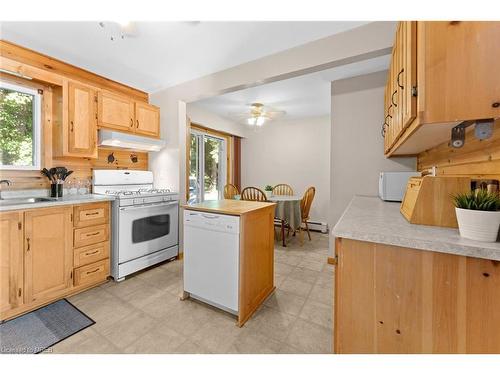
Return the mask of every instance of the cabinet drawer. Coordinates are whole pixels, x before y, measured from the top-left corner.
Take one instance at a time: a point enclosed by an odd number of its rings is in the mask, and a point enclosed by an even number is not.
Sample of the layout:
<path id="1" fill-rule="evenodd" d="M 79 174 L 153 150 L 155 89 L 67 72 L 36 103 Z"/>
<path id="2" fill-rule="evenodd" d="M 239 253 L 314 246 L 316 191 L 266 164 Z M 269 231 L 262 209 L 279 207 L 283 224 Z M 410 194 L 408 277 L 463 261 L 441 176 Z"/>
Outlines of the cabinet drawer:
<path id="1" fill-rule="evenodd" d="M 108 223 L 103 225 L 74 229 L 74 247 L 80 247 L 98 243 L 106 241 L 109 239 L 109 227 Z"/>
<path id="2" fill-rule="evenodd" d="M 102 281 L 106 280 L 109 274 L 109 258 L 84 266 L 75 269 L 74 274 L 74 285 L 75 287 L 83 285 L 92 284 Z"/>
<path id="3" fill-rule="evenodd" d="M 102 224 L 107 223 L 109 219 L 109 202 L 103 202 L 99 203 L 96 203 L 74 206 L 74 227 L 84 227 Z"/>
<path id="4" fill-rule="evenodd" d="M 74 249 L 74 267 L 78 267 L 93 263 L 95 262 L 109 257 L 109 241 L 104 242 L 80 248 Z"/>

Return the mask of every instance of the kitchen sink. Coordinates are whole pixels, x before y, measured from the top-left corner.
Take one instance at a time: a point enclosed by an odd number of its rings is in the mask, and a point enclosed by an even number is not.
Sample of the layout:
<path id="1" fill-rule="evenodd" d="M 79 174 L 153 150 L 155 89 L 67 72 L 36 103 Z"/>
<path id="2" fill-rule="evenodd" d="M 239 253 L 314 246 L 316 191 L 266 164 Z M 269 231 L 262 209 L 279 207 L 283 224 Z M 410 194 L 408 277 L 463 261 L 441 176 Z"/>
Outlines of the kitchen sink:
<path id="1" fill-rule="evenodd" d="M 0 200 L 0 206 L 6 206 L 17 205 L 35 203 L 44 202 L 57 201 L 57 199 L 55 198 L 41 197 L 30 197 L 26 198 L 5 198 Z"/>

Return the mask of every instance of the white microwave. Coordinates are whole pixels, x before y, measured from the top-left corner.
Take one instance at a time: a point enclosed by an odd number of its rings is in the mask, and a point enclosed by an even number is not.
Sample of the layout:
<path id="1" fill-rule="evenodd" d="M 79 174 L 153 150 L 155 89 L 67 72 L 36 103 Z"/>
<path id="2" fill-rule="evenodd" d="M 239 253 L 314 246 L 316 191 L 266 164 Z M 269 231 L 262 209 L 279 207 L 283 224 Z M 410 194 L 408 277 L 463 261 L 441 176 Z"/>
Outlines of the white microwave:
<path id="1" fill-rule="evenodd" d="M 386 201 L 390 201 L 401 202 L 403 199 L 407 184 L 410 177 L 420 176 L 420 172 L 381 172 L 379 178 L 379 196 L 382 200 Z"/>

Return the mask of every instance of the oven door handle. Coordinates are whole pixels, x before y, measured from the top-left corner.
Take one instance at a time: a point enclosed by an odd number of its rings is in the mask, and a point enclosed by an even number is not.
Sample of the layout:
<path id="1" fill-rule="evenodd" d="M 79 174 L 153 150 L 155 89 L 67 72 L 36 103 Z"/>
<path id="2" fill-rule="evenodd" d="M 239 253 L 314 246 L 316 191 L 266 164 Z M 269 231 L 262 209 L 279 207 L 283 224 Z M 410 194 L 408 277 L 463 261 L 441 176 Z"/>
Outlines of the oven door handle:
<path id="1" fill-rule="evenodd" d="M 144 204 L 132 206 L 120 207 L 120 210 L 123 211 L 133 210 L 142 208 L 155 207 L 153 208 L 159 207 L 163 207 L 175 205 L 177 205 L 180 203 L 177 201 L 172 201 L 170 202 L 163 203 L 159 204 L 155 203 Z"/>

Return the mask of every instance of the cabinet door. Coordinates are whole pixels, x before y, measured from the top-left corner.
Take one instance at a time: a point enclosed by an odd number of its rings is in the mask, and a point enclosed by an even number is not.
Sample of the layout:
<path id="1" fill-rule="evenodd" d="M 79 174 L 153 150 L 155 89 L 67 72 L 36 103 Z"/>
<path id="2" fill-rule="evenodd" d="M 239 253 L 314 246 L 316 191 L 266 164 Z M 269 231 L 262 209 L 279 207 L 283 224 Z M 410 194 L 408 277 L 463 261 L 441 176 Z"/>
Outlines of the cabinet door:
<path id="1" fill-rule="evenodd" d="M 500 75 L 498 70 L 500 55 L 499 41 L 500 37 L 500 22 L 422 22 L 418 27 L 424 27 L 425 63 L 425 123 L 448 122 L 500 117 L 500 95 Z"/>
<path id="2" fill-rule="evenodd" d="M 135 105 L 136 131 L 136 133 L 141 134 L 152 136 L 159 137 L 160 133 L 160 124 L 159 117 L 160 115 L 159 108 L 155 106 L 146 103 L 136 102 Z"/>
<path id="3" fill-rule="evenodd" d="M 384 151 L 385 153 L 389 152 L 390 148 L 390 127 L 392 114 L 391 114 L 390 93 L 390 71 L 389 71 L 387 80 L 385 88 L 384 99 L 384 119 L 382 132 L 384 137 Z"/>
<path id="4" fill-rule="evenodd" d="M 98 126 L 108 128 L 130 132 L 134 132 L 134 105 L 133 101 L 126 97 L 103 91 L 98 92 Z"/>
<path id="5" fill-rule="evenodd" d="M 404 131 L 408 125 L 409 126 L 416 116 L 417 99 L 413 92 L 413 88 L 416 87 L 417 72 L 416 59 L 416 36 L 417 30 L 416 21 L 405 21 L 401 23 L 402 27 L 401 28 L 401 69 L 399 75 L 399 85 L 402 93 L 401 100 L 402 110 L 401 108 L 402 118 L 401 130 Z"/>
<path id="6" fill-rule="evenodd" d="M 97 158 L 97 148 L 96 101 L 95 91 L 91 88 L 70 81 L 68 92 L 69 137 L 68 144 L 68 149 L 69 153 L 89 157 Z"/>
<path id="7" fill-rule="evenodd" d="M 22 305 L 23 291 L 23 229 L 22 224 L 23 216 L 23 212 L 6 212 L 0 214 L 0 314 L 0 318 L 7 311 Z"/>
<path id="8" fill-rule="evenodd" d="M 71 216 L 72 210 L 71 206 L 54 208 L 40 209 L 25 212 L 25 303 L 33 302 L 56 297 L 65 293 L 72 285 L 73 254 L 72 245 L 72 229 Z"/>

